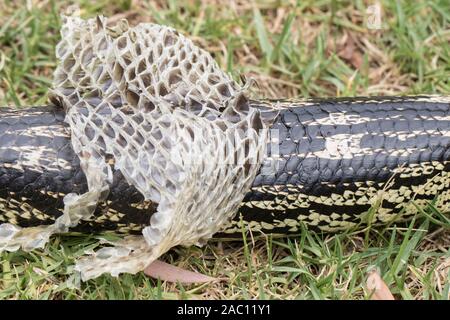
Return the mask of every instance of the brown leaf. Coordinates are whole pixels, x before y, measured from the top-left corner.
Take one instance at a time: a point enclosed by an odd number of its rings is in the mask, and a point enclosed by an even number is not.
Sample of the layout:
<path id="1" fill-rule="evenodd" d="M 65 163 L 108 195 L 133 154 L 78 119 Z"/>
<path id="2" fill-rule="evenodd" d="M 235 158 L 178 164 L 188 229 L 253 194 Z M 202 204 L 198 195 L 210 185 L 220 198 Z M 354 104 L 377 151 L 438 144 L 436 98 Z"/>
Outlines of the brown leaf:
<path id="1" fill-rule="evenodd" d="M 145 274 L 153 278 L 158 279 L 158 278 L 163 281 L 185 283 L 183 284 L 196 283 L 203 283 L 215 281 L 218 279 L 200 273 L 194 272 L 180 268 L 158 260 L 148 265 L 144 271 Z"/>
<path id="2" fill-rule="evenodd" d="M 344 60 L 350 63 L 354 68 L 358 69 L 362 66 L 363 60 L 362 53 L 358 50 L 354 40 L 352 36 L 351 36 L 347 34 L 343 37 L 342 41 L 343 39 L 342 49 L 338 52 L 338 56 L 342 58 Z"/>
<path id="3" fill-rule="evenodd" d="M 374 270 L 369 273 L 366 284 L 368 292 L 372 293 L 371 298 L 371 300 L 395 300 L 391 292 L 386 284 L 382 279 L 378 273 L 378 272 Z"/>

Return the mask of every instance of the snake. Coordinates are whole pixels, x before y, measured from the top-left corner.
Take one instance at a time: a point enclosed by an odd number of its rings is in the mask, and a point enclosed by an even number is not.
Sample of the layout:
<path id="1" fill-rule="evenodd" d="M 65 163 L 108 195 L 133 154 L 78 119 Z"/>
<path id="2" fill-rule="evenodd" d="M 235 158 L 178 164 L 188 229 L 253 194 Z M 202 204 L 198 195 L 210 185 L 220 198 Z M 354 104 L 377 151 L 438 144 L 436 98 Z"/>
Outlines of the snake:
<path id="1" fill-rule="evenodd" d="M 286 234 L 299 232 L 301 224 L 325 231 L 338 231 L 369 221 L 367 214 L 371 207 L 382 200 L 370 222 L 386 223 L 394 219 L 414 215 L 417 211 L 415 204 L 427 205 L 433 203 L 441 211 L 448 212 L 450 208 L 449 186 L 450 182 L 450 99 L 445 97 L 416 96 L 412 97 L 388 97 L 325 99 L 298 101 L 251 101 L 254 108 L 264 108 L 271 104 L 283 104 L 283 109 L 272 126 L 279 131 L 278 158 L 273 166 L 271 150 L 267 151 L 262 165 L 233 220 L 218 235 L 239 234 L 243 225 L 247 230 Z M 87 190 L 86 178 L 70 143 L 70 134 L 64 119 L 64 111 L 54 106 L 20 109 L 0 108 L 0 221 L 14 223 L 24 227 L 51 223 L 62 213 L 64 196 L 71 192 L 82 193 Z M 121 233 L 139 233 L 148 222 L 148 217 L 155 212 L 155 204 L 145 200 L 135 187 L 127 183 L 120 171 L 115 171 L 111 191 L 107 199 L 99 205 L 94 216 L 76 227 L 73 231 L 86 232 L 114 231 Z"/>
<path id="2" fill-rule="evenodd" d="M 306 227 L 323 232 L 336 232 L 366 225 L 385 224 L 410 218 L 431 206 L 444 213 L 450 212 L 450 97 L 431 95 L 393 97 L 371 97 L 259 100 L 246 98 L 245 91 L 223 73 L 210 56 L 172 29 L 155 25 L 130 28 L 125 22 L 113 29 L 106 26 L 106 19 L 99 17 L 87 21 L 67 16 L 62 31 L 63 38 L 56 50 L 61 63 L 56 72 L 50 105 L 16 109 L 0 107 L 0 222 L 9 227 L 0 230 L 0 236 L 24 240 L 23 231 L 46 232 L 38 244 L 33 240 L 30 248 L 39 247 L 53 232 L 75 231 L 83 233 L 112 232 L 126 236 L 118 251 L 107 248 L 93 258 L 82 261 L 78 269 L 89 279 L 104 273 L 135 272 L 175 245 L 201 243 L 211 237 L 231 237 L 249 231 L 253 233 L 298 234 Z M 223 165 L 215 162 L 231 158 L 243 160 L 239 164 Z M 186 156 L 198 159 L 193 168 L 186 165 Z M 237 141 L 229 151 L 225 150 L 232 138 Z M 147 73 L 147 64 L 151 64 L 152 74 Z M 199 133 L 194 130 L 198 125 L 204 130 Z M 16 250 L 21 246 L 14 244 L 9 249 Z"/>

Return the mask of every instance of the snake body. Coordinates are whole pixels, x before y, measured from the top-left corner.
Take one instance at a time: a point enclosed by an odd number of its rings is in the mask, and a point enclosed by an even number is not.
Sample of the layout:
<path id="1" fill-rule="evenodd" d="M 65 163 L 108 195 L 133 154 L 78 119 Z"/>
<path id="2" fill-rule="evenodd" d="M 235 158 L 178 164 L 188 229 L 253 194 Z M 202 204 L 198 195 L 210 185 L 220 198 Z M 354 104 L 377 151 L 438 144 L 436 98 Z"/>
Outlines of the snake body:
<path id="1" fill-rule="evenodd" d="M 252 101 L 251 106 L 257 109 L 265 110 L 276 105 L 279 113 L 271 127 L 271 139 L 262 165 L 235 218 L 221 231 L 220 235 L 241 233 L 242 229 L 270 233 L 298 233 L 302 224 L 324 231 L 345 229 L 361 223 L 385 223 L 393 220 L 411 217 L 417 210 L 431 204 L 443 212 L 450 212 L 450 99 L 446 97 L 396 97 L 325 99 L 290 101 Z M 86 178 L 80 167 L 80 161 L 73 151 L 67 126 L 64 122 L 64 110 L 51 106 L 16 110 L 0 108 L 0 222 L 8 222 L 25 227 L 52 223 L 63 212 L 63 196 L 69 193 L 84 193 L 87 189 Z M 105 231 L 139 234 L 146 225 L 157 204 L 145 200 L 132 184 L 116 169 L 108 198 L 99 204 L 93 217 L 77 226 L 72 230 L 91 233 Z"/>

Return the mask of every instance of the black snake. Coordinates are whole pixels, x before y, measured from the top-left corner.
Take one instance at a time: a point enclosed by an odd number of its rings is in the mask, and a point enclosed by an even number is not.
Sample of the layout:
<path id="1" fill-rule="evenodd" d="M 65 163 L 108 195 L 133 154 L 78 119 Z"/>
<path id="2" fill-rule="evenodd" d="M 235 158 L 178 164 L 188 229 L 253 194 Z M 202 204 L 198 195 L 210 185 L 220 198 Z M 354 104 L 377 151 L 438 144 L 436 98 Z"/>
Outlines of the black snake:
<path id="1" fill-rule="evenodd" d="M 241 233 L 240 222 L 245 228 L 266 233 L 297 233 L 301 223 L 325 231 L 342 229 L 368 222 L 367 211 L 381 201 L 370 223 L 383 223 L 399 218 L 406 218 L 418 212 L 414 204 L 426 205 L 432 203 L 443 212 L 450 211 L 450 100 L 444 97 L 424 97 L 402 97 L 352 98 L 299 101 L 279 101 L 251 102 L 255 108 L 264 107 L 271 103 L 283 104 L 283 109 L 271 127 L 279 132 L 279 156 L 274 165 L 269 147 L 262 166 L 232 223 L 225 228 L 224 233 Z M 36 107 L 28 109 L 0 109 L 0 221 L 14 223 L 25 227 L 51 223 L 63 211 L 63 196 L 71 192 L 83 193 L 87 190 L 86 179 L 72 148 L 63 110 L 53 107 Z M 114 179 L 108 199 L 99 205 L 94 216 L 73 229 L 82 232 L 116 231 L 122 233 L 139 233 L 148 222 L 150 216 L 155 210 L 155 205 L 148 201 L 131 185 L 127 183 L 119 171 L 114 171 Z"/>

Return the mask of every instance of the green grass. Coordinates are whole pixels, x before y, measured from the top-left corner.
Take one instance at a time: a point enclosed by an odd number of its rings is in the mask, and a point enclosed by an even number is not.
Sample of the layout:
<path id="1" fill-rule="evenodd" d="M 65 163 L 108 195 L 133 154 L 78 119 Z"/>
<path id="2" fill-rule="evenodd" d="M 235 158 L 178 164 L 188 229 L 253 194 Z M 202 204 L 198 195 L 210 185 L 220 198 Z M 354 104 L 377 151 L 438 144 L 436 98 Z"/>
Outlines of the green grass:
<path id="1" fill-rule="evenodd" d="M 369 1 L 300 1 L 295 5 L 287 1 L 256 1 L 254 5 L 233 3 L 225 6 L 218 1 L 119 1 L 113 4 L 105 0 L 94 2 L 83 0 L 78 2 L 83 17 L 91 17 L 100 13 L 117 18 L 126 17 L 134 24 L 141 22 L 154 22 L 172 26 L 191 36 L 197 44 L 211 52 L 223 68 L 238 79 L 242 74 L 257 81 L 253 94 L 258 97 L 337 96 L 432 93 L 448 94 L 450 90 L 450 4 L 447 0 L 435 1 L 383 1 L 382 30 L 371 30 L 366 27 L 365 13 Z M 86 250 L 100 245 L 94 236 L 72 235 L 54 237 L 43 251 L 0 253 L 0 299 L 161 299 L 196 298 L 232 299 L 253 298 L 281 299 L 367 299 L 371 294 L 365 290 L 367 272 L 376 267 L 397 299 L 450 299 L 450 220 L 430 206 L 409 223 L 329 235 L 304 230 L 298 237 L 272 239 L 269 235 L 260 239 L 235 242 L 212 241 L 203 248 L 176 248 L 162 257 L 165 261 L 223 279 L 220 283 L 187 286 L 159 282 L 141 275 L 104 276 L 81 284 L 72 272 L 74 260 Z M 69 3 L 42 0 L 38 1 L 2 1 L 0 8 L 0 105 L 26 106 L 44 104 L 55 64 L 54 47 L 59 39 L 59 15 Z"/>

